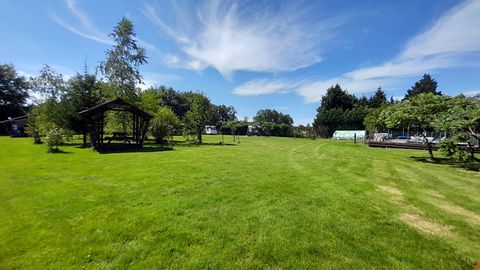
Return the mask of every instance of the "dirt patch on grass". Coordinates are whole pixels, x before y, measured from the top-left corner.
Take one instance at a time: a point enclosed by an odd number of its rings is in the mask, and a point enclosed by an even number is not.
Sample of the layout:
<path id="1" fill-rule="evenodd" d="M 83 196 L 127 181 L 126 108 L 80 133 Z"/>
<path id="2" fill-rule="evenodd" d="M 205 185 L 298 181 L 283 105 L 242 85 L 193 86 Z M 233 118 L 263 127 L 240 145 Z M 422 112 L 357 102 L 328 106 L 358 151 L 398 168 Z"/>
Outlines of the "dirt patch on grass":
<path id="1" fill-rule="evenodd" d="M 445 197 L 444 195 L 439 193 L 439 192 L 432 190 L 425 190 L 424 193 L 430 196 L 441 199 L 444 199 Z"/>
<path id="2" fill-rule="evenodd" d="M 452 234 L 452 233 L 449 227 L 442 225 L 430 220 L 419 214 L 415 214 L 403 213 L 400 217 L 401 220 L 412 227 L 425 233 L 426 233 L 438 236 L 447 236 Z"/>
<path id="3" fill-rule="evenodd" d="M 447 202 L 435 202 L 435 205 L 443 210 L 450 213 L 464 217 L 464 221 L 465 220 L 469 223 L 475 225 L 480 225 L 480 215 L 479 215 L 474 212 L 457 205 L 452 204 Z"/>
<path id="4" fill-rule="evenodd" d="M 384 192 L 393 195 L 397 197 L 403 197 L 403 193 L 398 189 L 394 187 L 390 186 L 378 186 L 379 190 L 380 190 Z"/>
<path id="5" fill-rule="evenodd" d="M 385 185 L 381 186 L 378 186 L 378 189 L 383 192 L 389 194 L 392 198 L 394 203 L 398 205 L 402 209 L 403 213 L 400 214 L 400 219 L 408 225 L 422 232 L 433 235 L 438 236 L 447 236 L 452 234 L 450 228 L 444 225 L 438 223 L 429 219 L 424 215 L 422 211 L 415 206 L 409 203 L 404 199 L 404 195 L 402 191 L 392 186 Z M 438 195 L 442 194 L 435 194 Z"/>

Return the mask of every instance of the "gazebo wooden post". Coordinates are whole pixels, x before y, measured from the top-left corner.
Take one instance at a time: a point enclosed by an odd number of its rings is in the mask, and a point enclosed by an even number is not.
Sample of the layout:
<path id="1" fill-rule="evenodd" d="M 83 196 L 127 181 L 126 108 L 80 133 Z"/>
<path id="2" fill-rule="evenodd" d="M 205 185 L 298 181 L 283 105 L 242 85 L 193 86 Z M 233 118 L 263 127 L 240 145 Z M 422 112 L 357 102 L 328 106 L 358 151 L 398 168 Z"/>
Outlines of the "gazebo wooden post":
<path id="1" fill-rule="evenodd" d="M 101 112 L 101 116 L 100 133 L 100 137 L 101 145 L 105 144 L 104 143 L 104 124 L 105 116 L 103 111 Z"/>
<path id="2" fill-rule="evenodd" d="M 136 119 L 135 114 L 132 113 L 132 140 L 135 141 L 136 139 L 135 129 L 135 125 Z"/>
<path id="3" fill-rule="evenodd" d="M 138 146 L 139 143 L 140 135 L 139 127 L 140 123 L 140 117 L 137 115 L 135 115 L 136 120 L 135 133 L 136 134 L 135 137 L 135 142 Z"/>

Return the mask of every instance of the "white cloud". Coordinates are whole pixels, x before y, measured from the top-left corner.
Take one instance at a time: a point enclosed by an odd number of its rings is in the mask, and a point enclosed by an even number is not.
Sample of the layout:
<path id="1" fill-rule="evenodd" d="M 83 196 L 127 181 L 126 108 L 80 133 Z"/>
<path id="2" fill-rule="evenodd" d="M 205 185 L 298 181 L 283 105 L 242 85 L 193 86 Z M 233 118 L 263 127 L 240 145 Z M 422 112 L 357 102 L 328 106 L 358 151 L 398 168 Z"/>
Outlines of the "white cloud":
<path id="1" fill-rule="evenodd" d="M 473 90 L 469 91 L 465 91 L 461 93 L 468 97 L 472 97 L 480 94 L 480 90 Z"/>
<path id="2" fill-rule="evenodd" d="M 480 0 L 471 0 L 460 4 L 447 12 L 442 16 L 427 30 L 411 39 L 406 45 L 405 49 L 394 58 L 380 65 L 356 69 L 333 78 L 329 78 L 302 83 L 295 90 L 309 103 L 318 102 L 325 93 L 327 88 L 338 83 L 350 92 L 355 94 L 371 92 L 379 86 L 386 88 L 399 87 L 407 79 L 420 76 L 425 73 L 457 67 L 477 66 L 480 61 L 478 54 L 480 48 Z M 262 80 L 264 84 L 268 84 L 267 80 Z"/>
<path id="3" fill-rule="evenodd" d="M 157 14 L 156 10 L 153 6 L 146 4 L 142 11 L 145 16 L 170 38 L 178 44 L 183 54 L 180 58 L 178 55 L 173 63 L 178 67 L 200 70 L 210 67 L 215 68 L 226 78 L 230 78 L 235 71 L 273 72 L 290 71 L 309 66 L 321 61 L 321 54 L 323 44 L 334 36 L 334 29 L 345 21 L 345 17 L 339 16 L 329 19 L 307 19 L 313 16 L 306 16 L 309 10 L 302 10 L 292 5 L 286 6 L 274 11 L 267 7 L 255 8 L 248 6 L 246 2 L 218 1 L 206 1 L 202 7 L 193 10 L 186 8 L 171 8 L 175 18 L 174 23 L 169 24 Z M 166 62 L 172 65 L 172 60 Z"/>
<path id="4" fill-rule="evenodd" d="M 476 0 L 469 0 L 460 4 L 444 14 L 432 27 L 423 33 L 417 36 L 408 42 L 407 47 L 401 55 L 402 58 L 418 58 L 442 54 L 452 53 L 454 54 L 479 51 L 480 47 L 480 1 Z"/>
<path id="5" fill-rule="evenodd" d="M 254 79 L 256 80 L 251 80 L 241 85 L 234 88 L 233 93 L 237 95 L 244 96 L 254 96 L 267 94 L 280 93 L 287 93 L 293 90 L 294 88 L 298 87 L 298 83 L 296 83 L 286 80 L 280 79 L 276 80 L 262 79 Z"/>
<path id="6" fill-rule="evenodd" d="M 381 65 L 354 70 L 346 73 L 337 78 L 316 81 L 301 87 L 298 91 L 305 99 L 307 103 L 320 101 L 327 88 L 336 83 L 340 84 L 351 92 L 355 93 L 370 92 L 378 86 L 389 87 L 398 87 L 404 79 L 438 70 L 473 65 L 478 65 L 479 59 L 468 54 L 480 52 L 480 1 L 471 0 L 458 5 L 439 18 L 436 23 L 424 32 L 411 39 L 407 44 L 405 49 L 395 58 Z"/>
<path id="7" fill-rule="evenodd" d="M 143 84 L 139 84 L 137 85 L 140 89 L 145 90 L 152 87 L 157 87 L 161 85 L 164 85 L 169 82 L 178 81 L 182 80 L 181 76 L 175 74 L 159 73 L 147 72 L 142 73 L 144 74 Z"/>
<path id="8" fill-rule="evenodd" d="M 78 8 L 75 0 L 66 0 L 67 7 L 71 13 L 77 21 L 77 25 L 75 26 L 69 23 L 60 18 L 55 14 L 52 13 L 51 17 L 53 21 L 54 21 L 64 28 L 75 34 L 87 39 L 106 44 L 111 45 L 113 44 L 113 40 L 104 33 L 99 30 L 91 21 L 87 14 Z"/>

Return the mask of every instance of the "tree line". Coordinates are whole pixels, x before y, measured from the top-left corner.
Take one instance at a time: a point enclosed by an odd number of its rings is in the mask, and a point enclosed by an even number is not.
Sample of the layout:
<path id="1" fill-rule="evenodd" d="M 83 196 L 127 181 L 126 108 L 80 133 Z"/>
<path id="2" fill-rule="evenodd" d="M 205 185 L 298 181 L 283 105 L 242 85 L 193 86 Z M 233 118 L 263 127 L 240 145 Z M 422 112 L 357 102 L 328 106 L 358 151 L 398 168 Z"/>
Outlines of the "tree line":
<path id="1" fill-rule="evenodd" d="M 138 46 L 133 24 L 129 19 L 123 18 L 114 28 L 110 35 L 114 41 L 114 45 L 106 51 L 106 57 L 92 74 L 86 64 L 83 71 L 66 80 L 62 75 L 45 63 L 38 76 L 28 79 L 18 74 L 13 65 L 9 64 L 0 65 L 0 120 L 29 114 L 28 132 L 39 142 L 40 138 L 53 130 L 53 134 L 64 134 L 86 132 L 84 122 L 77 113 L 118 97 L 139 107 L 154 116 L 149 130 L 157 142 L 163 142 L 167 136 L 174 134 L 182 134 L 196 140 L 201 143 L 205 125 L 216 125 L 223 134 L 246 134 L 249 125 L 255 125 L 257 134 L 272 136 L 291 136 L 293 132 L 293 121 L 291 117 L 273 110 L 260 110 L 254 118 L 255 124 L 247 121 L 248 119 L 238 120 L 234 106 L 213 104 L 209 98 L 201 91 L 179 91 L 170 87 L 160 86 L 141 91 L 137 85 L 144 83 L 139 68 L 148 61 L 146 49 Z M 128 115 L 113 111 L 107 117 L 107 129 L 119 129 L 126 131 L 131 119 Z"/>
<path id="2" fill-rule="evenodd" d="M 467 135 L 478 138 L 478 98 L 452 97 L 443 96 L 437 89 L 438 84 L 430 75 L 426 74 L 408 90 L 402 100 L 387 99 L 385 92 L 379 87 L 371 97 L 358 97 L 341 88 L 338 84 L 328 88 L 322 100 L 312 125 L 294 127 L 292 117 L 272 109 L 260 109 L 250 123 L 248 119 L 238 120 L 234 106 L 215 105 L 202 91 L 179 91 L 170 87 L 160 86 L 141 91 L 137 86 L 144 81 L 139 69 L 148 60 L 146 50 L 137 44 L 133 23 L 124 17 L 114 28 L 110 35 L 114 40 L 114 46 L 106 51 L 106 59 L 101 61 L 93 74 L 85 65 L 84 70 L 67 80 L 48 65 L 44 65 L 37 77 L 27 79 L 17 73 L 13 65 L 6 64 L 0 65 L 0 121 L 10 116 L 30 115 L 29 120 L 28 132 L 37 138 L 51 130 L 61 129 L 66 133 L 85 133 L 84 123 L 77 113 L 118 97 L 141 108 L 154 116 L 150 128 L 150 133 L 160 143 L 168 136 L 174 134 L 187 136 L 200 142 L 206 125 L 215 125 L 222 134 L 245 134 L 249 132 L 262 136 L 331 137 L 336 129 L 366 129 L 369 134 L 394 128 L 421 132 L 432 131 L 448 131 L 455 135 L 458 142 Z M 107 128 L 127 130 L 131 118 L 123 114 L 114 112 L 107 117 Z M 27 105 L 28 97 L 35 102 Z"/>
<path id="3" fill-rule="evenodd" d="M 422 138 L 428 149 L 430 158 L 434 160 L 432 138 L 427 137 L 427 132 L 434 132 L 448 134 L 448 138 L 442 138 L 440 145 L 446 156 L 461 160 L 474 159 L 470 138 L 480 139 L 480 95 L 468 98 L 463 95 L 452 97 L 446 96 L 437 90 L 438 84 L 429 74 L 424 74 L 423 78 L 414 84 L 406 93 L 402 100 L 397 101 L 392 98 L 388 101 L 382 89 L 378 88 L 374 95 L 368 99 L 364 97 L 358 98 L 344 90 L 339 85 L 331 86 L 323 97 L 314 122 L 314 129 L 320 136 L 330 137 L 336 129 L 366 129 L 370 136 L 378 132 L 385 132 L 389 130 L 407 130 L 415 133 Z M 461 150 L 456 145 L 466 142 L 471 156 Z"/>

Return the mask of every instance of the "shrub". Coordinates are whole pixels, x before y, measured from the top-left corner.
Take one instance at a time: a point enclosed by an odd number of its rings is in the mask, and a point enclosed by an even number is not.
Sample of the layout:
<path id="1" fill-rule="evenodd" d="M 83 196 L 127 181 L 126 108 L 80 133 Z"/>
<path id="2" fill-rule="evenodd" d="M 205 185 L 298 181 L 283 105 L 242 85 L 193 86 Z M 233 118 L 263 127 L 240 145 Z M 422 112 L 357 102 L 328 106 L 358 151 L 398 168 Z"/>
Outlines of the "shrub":
<path id="1" fill-rule="evenodd" d="M 151 123 L 151 133 L 154 137 L 156 142 L 159 143 L 164 142 L 165 138 L 172 134 L 173 130 L 179 125 L 179 121 L 177 117 L 173 111 L 169 108 L 165 107 L 160 107 L 156 114 L 154 118 Z"/>
<path id="2" fill-rule="evenodd" d="M 440 150 L 444 155 L 452 160 L 459 162 L 468 162 L 472 159 L 471 158 L 466 151 L 458 149 L 457 144 L 456 145 L 457 140 L 453 138 L 452 138 L 445 140 L 440 143 Z"/>
<path id="3" fill-rule="evenodd" d="M 60 152 L 59 148 L 58 148 L 61 143 L 62 145 L 63 140 L 62 135 L 62 130 L 58 128 L 53 128 L 49 130 L 46 135 L 46 140 L 48 151 L 49 152 Z"/>

